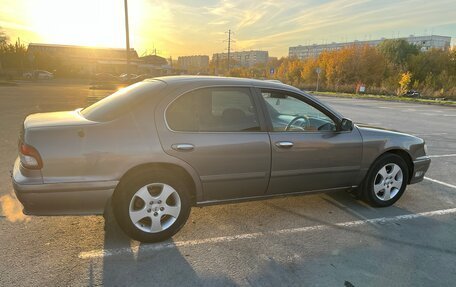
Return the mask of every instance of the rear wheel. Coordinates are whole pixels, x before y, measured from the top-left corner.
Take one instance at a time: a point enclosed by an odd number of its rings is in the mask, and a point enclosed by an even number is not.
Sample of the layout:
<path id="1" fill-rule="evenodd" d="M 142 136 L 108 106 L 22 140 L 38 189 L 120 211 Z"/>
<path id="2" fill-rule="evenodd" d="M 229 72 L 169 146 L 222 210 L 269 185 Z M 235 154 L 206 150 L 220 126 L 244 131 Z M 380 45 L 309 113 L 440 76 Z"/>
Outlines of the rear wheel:
<path id="1" fill-rule="evenodd" d="M 395 154 L 385 154 L 375 161 L 371 167 L 364 181 L 363 191 L 364 199 L 373 206 L 384 207 L 394 204 L 403 194 L 406 188 L 408 177 L 408 168 L 404 160 L 399 156 Z"/>
<path id="2" fill-rule="evenodd" d="M 113 198 L 113 208 L 116 219 L 125 233 L 134 239 L 143 242 L 154 242 L 166 240 L 179 231 L 187 221 L 190 211 L 190 202 L 186 186 L 176 178 L 162 172 L 147 170 L 143 172 L 133 175 L 122 181 Z"/>

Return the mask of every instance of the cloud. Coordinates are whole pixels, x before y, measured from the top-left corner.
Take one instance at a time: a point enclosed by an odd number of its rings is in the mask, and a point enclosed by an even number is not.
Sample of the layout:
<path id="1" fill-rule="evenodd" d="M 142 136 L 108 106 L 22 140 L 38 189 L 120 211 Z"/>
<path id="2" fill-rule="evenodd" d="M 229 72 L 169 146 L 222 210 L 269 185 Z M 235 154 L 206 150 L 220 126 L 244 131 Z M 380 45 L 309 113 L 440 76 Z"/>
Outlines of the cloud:
<path id="1" fill-rule="evenodd" d="M 33 28 L 29 26 L 18 23 L 13 22 L 3 21 L 0 20 L 0 26 L 1 28 L 18 30 L 29 31 L 33 31 Z"/>
<path id="2" fill-rule="evenodd" d="M 403 35 L 416 34 L 426 29 L 437 34 L 442 33 L 456 38 L 456 19 L 454 15 L 456 4 L 455 0 L 436 0 L 432 1 L 414 0 L 304 0 L 300 1 L 282 0 L 194 0 L 190 2 L 185 0 L 138 0 L 129 2 L 132 11 L 140 11 L 141 17 L 131 17 L 130 31 L 132 36 L 132 45 L 140 51 L 149 50 L 154 46 L 160 50 L 164 56 L 175 56 L 197 54 L 211 55 L 216 52 L 222 52 L 226 48 L 224 32 L 230 29 L 235 32 L 236 49 L 269 49 L 270 55 L 283 56 L 287 55 L 289 46 L 310 43 L 316 43 L 358 39 L 361 40 L 368 35 L 372 38 L 388 37 L 399 32 Z M 16 27 L 35 29 L 21 14 L 22 9 L 34 11 L 29 6 L 36 1 L 15 0 L 0 0 L 2 7 L 10 7 L 8 11 L 0 13 L 0 21 L 22 25 Z M 119 30 L 118 42 L 123 45 L 123 31 Z"/>
<path id="3" fill-rule="evenodd" d="M 219 21 L 214 21 L 207 23 L 210 25 L 226 25 L 230 22 L 227 20 L 221 20 Z"/>

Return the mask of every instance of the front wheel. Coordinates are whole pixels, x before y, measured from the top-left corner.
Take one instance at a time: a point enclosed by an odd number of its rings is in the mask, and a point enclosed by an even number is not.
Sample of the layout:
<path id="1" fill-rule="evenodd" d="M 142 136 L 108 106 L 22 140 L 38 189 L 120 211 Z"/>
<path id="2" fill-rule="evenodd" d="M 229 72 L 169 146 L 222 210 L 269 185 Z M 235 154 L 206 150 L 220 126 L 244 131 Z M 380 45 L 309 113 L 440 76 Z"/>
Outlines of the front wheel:
<path id="1" fill-rule="evenodd" d="M 406 188 L 408 177 L 408 169 L 404 160 L 399 156 L 395 154 L 385 154 L 375 161 L 368 173 L 364 181 L 363 187 L 365 200 L 372 205 L 378 207 L 383 207 L 390 206 L 396 202 L 403 194 Z"/>
<path id="2" fill-rule="evenodd" d="M 113 204 L 114 214 L 118 223 L 125 233 L 134 239 L 143 242 L 156 242 L 166 240 L 179 231 L 187 221 L 190 211 L 190 202 L 186 186 L 178 180 L 164 173 L 149 171 L 139 174 L 131 176 L 122 182 L 113 198 Z"/>

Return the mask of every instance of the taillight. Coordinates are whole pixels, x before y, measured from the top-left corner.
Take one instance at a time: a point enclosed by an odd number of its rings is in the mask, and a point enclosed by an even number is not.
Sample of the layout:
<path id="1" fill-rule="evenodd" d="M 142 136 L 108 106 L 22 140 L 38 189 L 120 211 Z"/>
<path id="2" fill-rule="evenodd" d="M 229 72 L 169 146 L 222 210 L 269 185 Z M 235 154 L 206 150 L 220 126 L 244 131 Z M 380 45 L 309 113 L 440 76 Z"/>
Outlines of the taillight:
<path id="1" fill-rule="evenodd" d="M 38 151 L 33 147 L 22 142 L 20 142 L 19 145 L 19 154 L 21 163 L 25 168 L 32 169 L 41 169 L 43 166 L 42 160 L 40 155 Z"/>

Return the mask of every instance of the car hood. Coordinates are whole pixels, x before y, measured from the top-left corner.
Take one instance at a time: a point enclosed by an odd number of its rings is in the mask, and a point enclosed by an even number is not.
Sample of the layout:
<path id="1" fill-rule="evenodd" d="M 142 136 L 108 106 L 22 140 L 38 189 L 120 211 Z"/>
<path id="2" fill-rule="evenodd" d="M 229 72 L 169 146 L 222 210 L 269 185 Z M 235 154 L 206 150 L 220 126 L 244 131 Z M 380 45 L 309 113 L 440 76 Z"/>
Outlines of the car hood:
<path id="1" fill-rule="evenodd" d="M 95 123 L 83 117 L 80 113 L 79 113 L 80 109 L 72 111 L 55 112 L 31 114 L 25 118 L 24 125 L 24 129 L 30 129 L 48 127 L 73 126 L 91 124 Z"/>
<path id="2" fill-rule="evenodd" d="M 389 129 L 372 125 L 363 123 L 355 123 L 358 128 L 368 129 L 372 129 L 382 131 L 398 133 L 404 134 L 401 132 L 393 129 Z"/>
<path id="3" fill-rule="evenodd" d="M 358 124 L 357 122 L 356 126 L 362 135 L 364 140 L 376 138 L 376 139 L 393 140 L 405 141 L 408 142 L 418 144 L 424 143 L 424 140 L 420 138 L 413 135 L 394 130 L 374 126 L 366 124 Z"/>
<path id="4" fill-rule="evenodd" d="M 418 158 L 426 155 L 426 149 L 424 140 L 416 136 L 392 130 L 382 128 L 374 127 L 370 125 L 356 124 L 356 126 L 362 137 L 364 150 L 373 152 L 376 157 L 388 150 L 399 150 L 406 151 L 409 155 L 412 161 Z"/>

